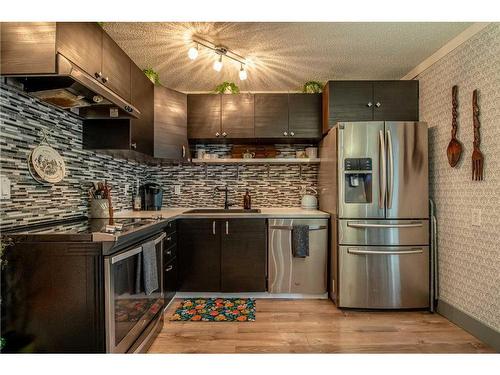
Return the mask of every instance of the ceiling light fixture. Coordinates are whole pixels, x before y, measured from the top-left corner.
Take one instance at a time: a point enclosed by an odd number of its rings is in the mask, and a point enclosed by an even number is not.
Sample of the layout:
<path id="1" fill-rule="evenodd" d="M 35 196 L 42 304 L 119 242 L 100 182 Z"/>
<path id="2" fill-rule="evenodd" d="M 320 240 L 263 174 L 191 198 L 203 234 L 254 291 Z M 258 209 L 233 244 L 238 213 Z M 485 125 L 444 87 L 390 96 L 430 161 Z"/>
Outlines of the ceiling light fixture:
<path id="1" fill-rule="evenodd" d="M 195 60 L 198 56 L 198 44 L 196 44 L 196 47 L 191 47 L 188 51 L 188 56 L 191 60 Z"/>
<path id="2" fill-rule="evenodd" d="M 215 61 L 213 65 L 213 69 L 218 72 L 220 72 L 222 68 L 223 65 L 222 60 L 222 55 L 220 55 L 219 59 Z"/>
<path id="3" fill-rule="evenodd" d="M 218 59 L 214 62 L 213 67 L 217 72 L 221 71 L 223 66 L 222 57 L 226 57 L 240 64 L 239 76 L 241 80 L 247 79 L 248 75 L 246 69 L 247 62 L 245 58 L 235 53 L 224 46 L 216 45 L 213 43 L 197 36 L 192 36 L 192 42 L 196 43 L 196 48 L 192 47 L 188 50 L 188 55 L 191 60 L 195 60 L 197 58 L 199 50 L 199 45 L 208 49 L 219 55 Z"/>
<path id="4" fill-rule="evenodd" d="M 239 73 L 239 76 L 240 80 L 246 80 L 247 78 L 247 72 L 244 67 L 242 63 L 241 66 Z"/>

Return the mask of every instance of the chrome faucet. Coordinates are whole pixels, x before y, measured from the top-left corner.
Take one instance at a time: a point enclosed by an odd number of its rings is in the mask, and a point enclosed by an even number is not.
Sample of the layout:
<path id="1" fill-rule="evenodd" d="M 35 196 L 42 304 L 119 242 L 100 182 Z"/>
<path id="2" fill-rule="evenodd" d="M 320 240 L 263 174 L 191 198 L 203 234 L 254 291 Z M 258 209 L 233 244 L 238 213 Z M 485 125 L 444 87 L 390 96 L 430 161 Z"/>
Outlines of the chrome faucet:
<path id="1" fill-rule="evenodd" d="M 224 209 L 227 210 L 228 210 L 230 206 L 234 205 L 234 203 L 230 203 L 228 200 L 228 197 L 229 189 L 227 185 L 223 188 L 219 187 L 215 187 L 214 190 L 214 195 L 216 191 L 217 192 L 221 192 L 221 191 L 225 193 Z"/>

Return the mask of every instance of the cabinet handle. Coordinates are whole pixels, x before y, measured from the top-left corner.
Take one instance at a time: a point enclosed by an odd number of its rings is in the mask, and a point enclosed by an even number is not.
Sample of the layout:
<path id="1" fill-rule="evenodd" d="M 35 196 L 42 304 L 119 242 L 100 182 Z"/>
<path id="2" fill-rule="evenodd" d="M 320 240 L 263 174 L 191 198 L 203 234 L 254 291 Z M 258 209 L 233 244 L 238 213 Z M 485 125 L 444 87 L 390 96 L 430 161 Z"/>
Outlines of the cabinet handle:
<path id="1" fill-rule="evenodd" d="M 170 250 L 168 251 L 166 251 L 167 256 L 168 255 L 171 255 L 172 253 L 172 251 Z"/>
<path id="2" fill-rule="evenodd" d="M 228 235 L 229 234 L 228 221 L 226 221 L 226 235 Z"/>
<path id="3" fill-rule="evenodd" d="M 101 79 L 103 83 L 108 83 L 106 82 L 110 79 L 107 77 L 105 77 Z"/>
<path id="4" fill-rule="evenodd" d="M 288 133 L 286 131 L 282 134 L 285 136 L 288 136 Z"/>
<path id="5" fill-rule="evenodd" d="M 296 134 L 294 132 L 290 132 L 290 135 L 293 136 Z"/>
<path id="6" fill-rule="evenodd" d="M 219 137 L 220 135 L 220 133 L 218 132 L 214 134 L 217 136 L 215 137 Z"/>
<path id="7" fill-rule="evenodd" d="M 186 148 L 183 144 L 182 146 L 182 157 L 184 158 L 186 155 Z"/>
<path id="8" fill-rule="evenodd" d="M 173 265 L 169 265 L 166 269 L 165 271 L 168 272 L 172 270 L 173 269 Z"/>
<path id="9" fill-rule="evenodd" d="M 213 235 L 217 234 L 216 233 L 216 223 L 217 222 L 213 221 L 213 229 L 212 227 L 213 231 Z"/>
<path id="10" fill-rule="evenodd" d="M 94 74 L 97 79 L 101 77 L 102 75 L 102 73 L 100 72 L 95 72 L 95 74 Z"/>
<path id="11" fill-rule="evenodd" d="M 381 106 L 381 103 L 379 102 L 378 101 L 375 105 L 377 108 Z"/>
<path id="12" fill-rule="evenodd" d="M 171 241 L 172 238 L 170 236 L 166 238 L 167 241 Z"/>
<path id="13" fill-rule="evenodd" d="M 130 146 L 132 149 L 136 149 L 137 147 L 137 143 L 134 142 L 130 144 Z"/>
<path id="14" fill-rule="evenodd" d="M 372 102 L 368 102 L 367 105 L 367 107 L 372 107 L 373 105 L 373 103 Z"/>
<path id="15" fill-rule="evenodd" d="M 222 133 L 223 137 L 226 137 L 228 135 L 226 134 L 228 133 L 224 132 Z"/>

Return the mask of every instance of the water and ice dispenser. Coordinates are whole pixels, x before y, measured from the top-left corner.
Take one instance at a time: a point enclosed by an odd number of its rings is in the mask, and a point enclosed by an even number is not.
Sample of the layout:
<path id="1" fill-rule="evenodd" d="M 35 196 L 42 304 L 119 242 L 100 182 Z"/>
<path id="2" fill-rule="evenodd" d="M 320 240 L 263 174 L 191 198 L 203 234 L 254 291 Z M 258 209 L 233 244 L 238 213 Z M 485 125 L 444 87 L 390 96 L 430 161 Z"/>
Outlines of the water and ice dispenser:
<path id="1" fill-rule="evenodd" d="M 346 158 L 344 161 L 344 181 L 345 203 L 372 203 L 372 158 Z"/>

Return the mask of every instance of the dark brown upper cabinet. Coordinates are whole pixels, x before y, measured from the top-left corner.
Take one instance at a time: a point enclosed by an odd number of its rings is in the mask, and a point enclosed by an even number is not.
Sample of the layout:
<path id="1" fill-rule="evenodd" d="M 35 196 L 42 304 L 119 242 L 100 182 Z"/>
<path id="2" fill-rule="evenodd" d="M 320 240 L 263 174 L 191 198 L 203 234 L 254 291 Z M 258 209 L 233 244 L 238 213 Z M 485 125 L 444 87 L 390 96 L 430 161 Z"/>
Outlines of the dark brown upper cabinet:
<path id="1" fill-rule="evenodd" d="M 206 139 L 221 138 L 221 95 L 209 94 L 189 94 L 187 97 L 187 126 L 189 139 L 194 139 L 201 140 Z"/>
<path id="2" fill-rule="evenodd" d="M 343 121 L 370 121 L 374 120 L 395 121 L 418 121 L 418 81 L 329 81 L 325 86 L 323 93 L 323 130 L 324 134 L 338 122 Z"/>
<path id="3" fill-rule="evenodd" d="M 0 74 L 4 75 L 13 74 L 26 74 L 37 73 L 46 74 L 55 73 L 56 69 L 56 22 L 35 22 L 27 24 L 26 22 L 10 22 L 1 24 L 0 63 Z"/>
<path id="4" fill-rule="evenodd" d="M 280 138 L 287 137 L 289 129 L 288 128 L 288 94 L 269 94 L 255 94 L 255 110 L 254 114 L 255 118 L 255 138 Z"/>
<path id="5" fill-rule="evenodd" d="M 415 80 L 401 80 L 399 81 L 384 81 L 374 82 L 373 89 L 374 106 L 373 108 L 374 114 L 373 119 L 379 121 L 379 120 L 392 121 L 418 121 L 419 117 L 419 82 Z"/>
<path id="6" fill-rule="evenodd" d="M 158 85 L 154 86 L 154 157 L 171 160 L 178 160 L 180 161 L 189 159 L 189 153 L 187 137 L 187 95 L 177 91 Z"/>
<path id="7" fill-rule="evenodd" d="M 292 137 L 306 139 L 321 139 L 322 134 L 321 130 L 322 120 L 322 94 L 297 94 L 289 94 L 289 101 L 288 105 L 289 109 L 289 129 L 288 134 Z"/>
<path id="8" fill-rule="evenodd" d="M 141 69 L 132 63 L 130 78 L 131 103 L 142 113 L 140 119 L 131 119 L 130 149 L 151 156 L 154 152 L 154 85 Z"/>
<path id="9" fill-rule="evenodd" d="M 102 72 L 102 64 L 103 30 L 96 22 L 61 22 L 57 24 L 57 52 L 64 56 L 87 73 L 97 79 Z"/>
<path id="10" fill-rule="evenodd" d="M 131 100 L 131 60 L 128 56 L 116 43 L 109 35 L 102 31 L 102 68 L 101 75 L 99 78 L 103 84 L 112 90 L 126 100 Z"/>
<path id="11" fill-rule="evenodd" d="M 239 138 L 254 138 L 254 95 L 250 94 L 244 94 L 234 95 L 230 95 L 221 95 L 222 105 L 221 137 L 235 139 Z"/>

